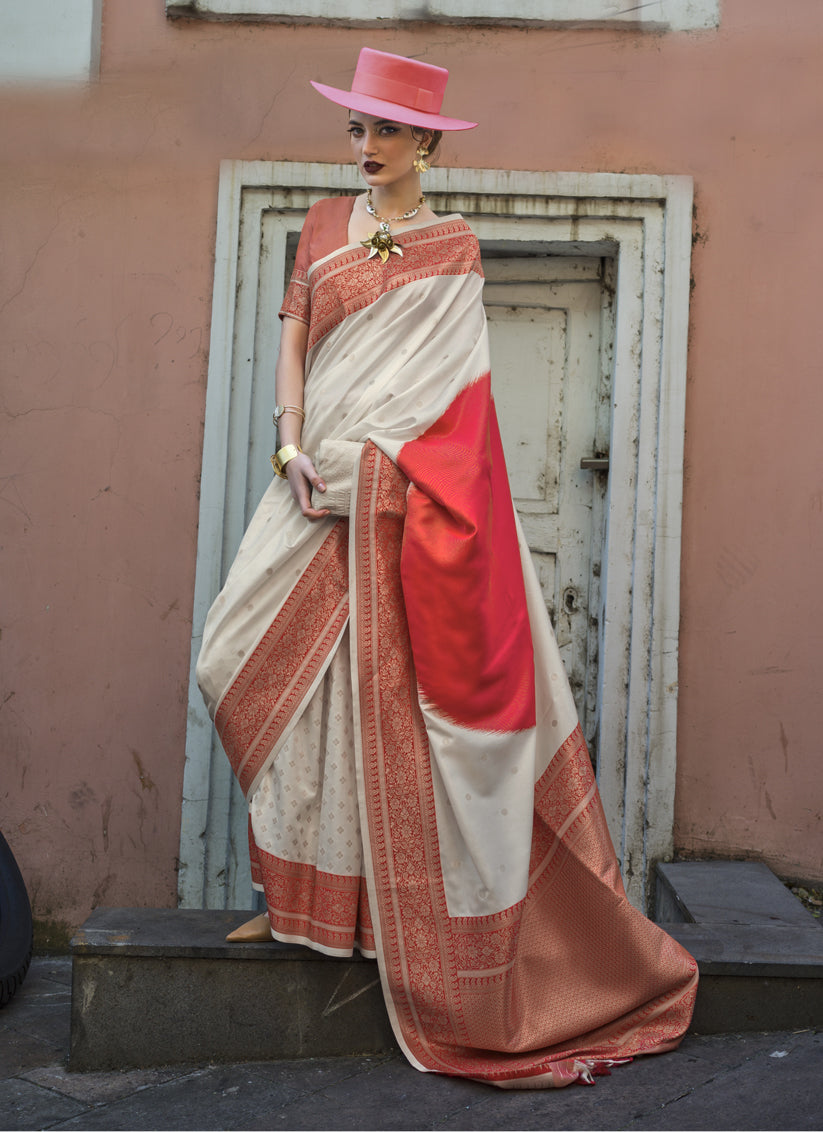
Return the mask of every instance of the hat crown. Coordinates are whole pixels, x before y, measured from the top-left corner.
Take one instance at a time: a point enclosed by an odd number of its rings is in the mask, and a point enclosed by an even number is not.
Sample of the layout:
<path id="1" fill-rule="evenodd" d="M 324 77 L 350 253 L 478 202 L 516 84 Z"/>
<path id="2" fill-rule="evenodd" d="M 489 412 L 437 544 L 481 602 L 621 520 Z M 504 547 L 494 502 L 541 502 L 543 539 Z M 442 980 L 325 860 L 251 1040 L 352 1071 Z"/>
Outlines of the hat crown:
<path id="1" fill-rule="evenodd" d="M 360 53 L 356 70 L 352 83 L 352 92 L 397 103 L 410 109 L 436 114 L 440 111 L 448 77 L 447 69 L 412 59 L 364 47 Z"/>

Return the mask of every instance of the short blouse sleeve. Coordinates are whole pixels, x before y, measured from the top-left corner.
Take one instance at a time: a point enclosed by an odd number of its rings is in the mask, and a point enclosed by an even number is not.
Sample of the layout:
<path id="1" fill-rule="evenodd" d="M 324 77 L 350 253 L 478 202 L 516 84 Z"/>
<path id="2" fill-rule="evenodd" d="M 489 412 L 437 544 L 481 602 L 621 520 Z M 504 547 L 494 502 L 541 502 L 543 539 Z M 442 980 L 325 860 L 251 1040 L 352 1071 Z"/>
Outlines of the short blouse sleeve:
<path id="1" fill-rule="evenodd" d="M 307 275 L 311 262 L 310 250 L 311 236 L 314 220 L 314 209 L 310 209 L 304 222 L 297 249 L 294 267 L 279 315 L 281 319 L 286 316 L 294 318 L 308 325 L 310 321 L 310 293 Z"/>

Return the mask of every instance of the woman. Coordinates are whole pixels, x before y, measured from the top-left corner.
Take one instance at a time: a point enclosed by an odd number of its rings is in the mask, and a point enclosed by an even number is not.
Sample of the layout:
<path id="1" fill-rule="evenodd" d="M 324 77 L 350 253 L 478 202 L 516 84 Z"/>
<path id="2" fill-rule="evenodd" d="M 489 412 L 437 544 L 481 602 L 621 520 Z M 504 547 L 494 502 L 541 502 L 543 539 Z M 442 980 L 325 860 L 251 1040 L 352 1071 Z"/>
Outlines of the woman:
<path id="1" fill-rule="evenodd" d="M 478 243 L 461 216 L 435 217 L 420 190 L 420 174 L 442 131 L 475 125 L 440 115 L 446 70 L 364 48 L 350 92 L 313 83 L 322 96 L 348 108 L 352 152 L 367 186 L 366 195 L 321 201 L 307 215 L 286 300 L 276 381 L 279 446 L 273 461 L 277 475 L 259 506 L 207 623 L 197 677 L 249 806 L 252 873 L 269 909 L 233 938 L 277 938 L 341 956 L 358 949 L 377 958 L 387 1006 L 399 1044 L 416 1068 L 476 1078 L 509 1089 L 587 1083 L 617 1060 L 676 1047 L 690 1020 L 698 976 L 691 956 L 629 905 L 625 897 L 575 708 L 509 491 L 493 406 Z"/>

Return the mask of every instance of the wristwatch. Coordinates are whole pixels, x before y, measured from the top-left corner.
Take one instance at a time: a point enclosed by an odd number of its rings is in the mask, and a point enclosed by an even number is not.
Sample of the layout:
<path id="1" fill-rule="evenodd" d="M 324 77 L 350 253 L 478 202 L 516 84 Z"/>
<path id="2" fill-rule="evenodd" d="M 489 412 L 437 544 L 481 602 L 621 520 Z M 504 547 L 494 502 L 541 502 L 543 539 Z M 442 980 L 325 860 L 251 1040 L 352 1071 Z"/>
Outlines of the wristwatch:
<path id="1" fill-rule="evenodd" d="M 275 426 L 277 426 L 282 416 L 288 411 L 290 411 L 300 415 L 301 419 L 305 420 L 305 412 L 300 406 L 282 405 L 279 404 L 275 406 L 273 414 L 273 422 Z"/>

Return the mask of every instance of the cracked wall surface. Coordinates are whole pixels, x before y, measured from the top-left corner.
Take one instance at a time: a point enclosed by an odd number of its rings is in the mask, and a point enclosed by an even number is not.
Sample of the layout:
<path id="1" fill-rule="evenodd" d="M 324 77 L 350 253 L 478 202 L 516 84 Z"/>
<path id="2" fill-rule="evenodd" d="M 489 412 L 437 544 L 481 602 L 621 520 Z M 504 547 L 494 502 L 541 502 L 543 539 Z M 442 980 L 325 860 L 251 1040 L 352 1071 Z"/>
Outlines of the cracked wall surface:
<path id="1" fill-rule="evenodd" d="M 28 880 L 38 916 L 77 924 L 95 904 L 172 905 L 175 901 L 190 629 L 219 163 L 222 158 L 345 161 L 343 115 L 311 93 L 309 77 L 345 84 L 365 34 L 358 30 L 166 20 L 161 5 L 105 0 L 99 80 L 76 89 L 0 90 L 0 194 L 4 231 L 0 292 L 0 533 L 4 558 L 0 610 L 0 822 Z M 696 190 L 683 542 L 676 842 L 681 853 L 762 857 L 786 875 L 822 877 L 821 799 L 816 762 L 822 722 L 817 670 L 823 627 L 817 583 L 823 543 L 823 485 L 817 436 L 823 408 L 816 278 L 823 162 L 819 146 L 823 9 L 816 0 L 799 0 L 780 13 L 769 0 L 726 0 L 719 31 L 653 36 L 618 30 L 478 29 L 419 25 L 368 31 L 368 44 L 449 65 L 448 111 L 478 119 L 482 127 L 447 139 L 441 161 L 455 166 L 691 174 Z"/>

